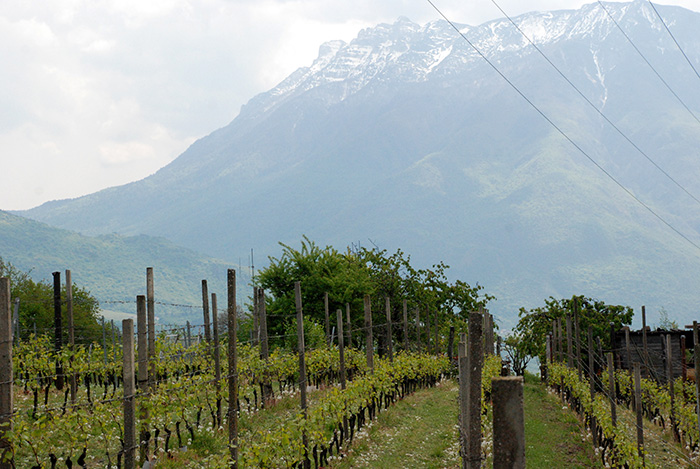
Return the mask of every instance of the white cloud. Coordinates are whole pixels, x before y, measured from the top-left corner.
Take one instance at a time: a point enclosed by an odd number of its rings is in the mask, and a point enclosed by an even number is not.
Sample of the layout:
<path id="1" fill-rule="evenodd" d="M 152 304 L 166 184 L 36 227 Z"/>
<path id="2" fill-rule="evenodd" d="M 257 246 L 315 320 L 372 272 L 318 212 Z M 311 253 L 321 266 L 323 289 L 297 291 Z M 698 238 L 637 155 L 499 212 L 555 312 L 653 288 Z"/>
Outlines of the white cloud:
<path id="1" fill-rule="evenodd" d="M 0 61 L 7 65 L 0 76 L 0 137 L 2 180 L 0 187 L 0 209 L 26 209 L 50 199 L 74 197 L 148 176 L 180 154 L 193 140 L 231 122 L 242 105 L 255 95 L 272 87 L 297 68 L 310 65 L 323 42 L 335 39 L 351 40 L 360 29 L 404 16 L 422 24 L 439 16 L 427 2 L 411 0 L 171 0 L 53 0 L 49 2 L 28 2 L 24 0 L 4 0 L 0 16 Z M 436 0 L 436 4 L 456 23 L 477 24 L 501 15 L 489 0 L 470 1 Z M 585 2 L 578 0 L 499 0 L 499 4 L 512 15 L 531 10 L 577 8 Z M 685 0 L 678 3 L 698 10 L 695 0 Z"/>

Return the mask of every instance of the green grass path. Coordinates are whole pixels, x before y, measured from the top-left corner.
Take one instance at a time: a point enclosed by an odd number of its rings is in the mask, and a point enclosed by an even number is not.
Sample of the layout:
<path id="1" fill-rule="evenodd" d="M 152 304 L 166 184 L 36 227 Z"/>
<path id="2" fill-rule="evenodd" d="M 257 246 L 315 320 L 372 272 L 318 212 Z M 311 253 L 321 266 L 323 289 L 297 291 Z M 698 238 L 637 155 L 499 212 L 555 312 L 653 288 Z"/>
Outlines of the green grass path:
<path id="1" fill-rule="evenodd" d="M 454 381 L 448 380 L 434 388 L 421 390 L 408 397 L 381 413 L 369 427 L 365 427 L 342 459 L 334 458 L 331 468 L 459 468 L 457 425 L 458 387 Z M 564 408 L 557 397 L 548 393 L 545 387 L 536 380 L 527 380 L 524 391 L 524 408 L 526 420 L 526 452 L 527 466 L 534 468 L 583 468 L 602 467 L 594 453 L 590 439 L 586 439 L 577 418 L 569 409 Z"/>

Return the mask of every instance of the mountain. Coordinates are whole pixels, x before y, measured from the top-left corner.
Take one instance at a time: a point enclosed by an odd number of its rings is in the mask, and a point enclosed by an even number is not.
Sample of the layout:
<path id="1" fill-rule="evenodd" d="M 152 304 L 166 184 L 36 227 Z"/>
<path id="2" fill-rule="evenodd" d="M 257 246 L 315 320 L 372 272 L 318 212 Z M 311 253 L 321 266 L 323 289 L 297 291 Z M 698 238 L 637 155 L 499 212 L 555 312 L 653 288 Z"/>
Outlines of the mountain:
<path id="1" fill-rule="evenodd" d="M 305 234 L 317 242 L 341 248 L 359 240 L 391 250 L 401 247 L 421 266 L 445 260 L 453 277 L 480 284 L 499 299 L 490 307 L 508 326 L 520 306 L 539 307 L 545 298 L 581 294 L 636 307 L 646 303 L 651 318 L 662 307 L 679 320 L 689 320 L 697 302 L 695 278 L 700 278 L 700 228 L 700 204 L 678 188 L 595 112 L 505 18 L 477 26 L 457 25 L 464 38 L 443 20 L 421 25 L 403 19 L 364 30 L 350 43 L 335 41 L 324 44 L 312 65 L 296 71 L 276 87 L 251 99 L 232 123 L 199 140 L 168 166 L 140 181 L 76 199 L 51 202 L 21 214 L 38 220 L 90 234 L 112 233 L 160 235 L 188 248 L 232 261 L 249 249 L 277 256 L 277 241 L 294 244 Z M 513 19 L 570 81 L 651 159 L 690 192 L 700 197 L 700 123 L 682 104 L 700 115 L 700 94 L 697 79 L 647 1 L 590 5 L 580 9 L 526 14 Z M 700 15 L 678 7 L 656 6 L 692 62 L 700 63 Z M 608 12 L 683 100 L 677 101 L 628 43 Z M 484 57 L 519 90 L 514 90 Z"/>
<path id="2" fill-rule="evenodd" d="M 201 279 L 207 279 L 210 292 L 219 294 L 225 304 L 227 268 L 235 267 L 177 246 L 165 239 L 146 236 L 126 236 L 113 234 L 91 237 L 60 229 L 0 211 L 0 255 L 5 262 L 9 262 L 22 271 L 28 271 L 36 281 L 52 281 L 51 272 L 60 271 L 64 282 L 63 271 L 70 268 L 73 282 L 90 291 L 99 301 L 102 309 L 112 313 L 136 313 L 136 295 L 145 295 L 145 267 L 154 267 L 154 290 L 156 302 L 156 315 L 161 324 L 182 324 L 188 320 L 195 324 L 202 324 L 201 293 Z"/>

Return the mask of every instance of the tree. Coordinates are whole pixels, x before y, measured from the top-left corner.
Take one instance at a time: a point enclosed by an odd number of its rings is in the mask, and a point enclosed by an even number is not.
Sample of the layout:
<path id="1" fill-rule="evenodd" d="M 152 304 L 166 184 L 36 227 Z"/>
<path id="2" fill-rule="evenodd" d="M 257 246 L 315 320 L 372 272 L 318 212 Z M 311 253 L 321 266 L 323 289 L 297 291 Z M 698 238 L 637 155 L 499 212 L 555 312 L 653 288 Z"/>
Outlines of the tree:
<path id="1" fill-rule="evenodd" d="M 10 278 L 11 290 L 11 297 L 20 301 L 19 305 L 20 329 L 23 338 L 36 330 L 38 334 L 48 333 L 52 335 L 54 322 L 53 285 L 46 281 L 35 282 L 30 276 L 31 271 L 25 272 L 20 270 L 10 263 L 0 258 L 0 276 Z M 76 343 L 88 343 L 101 340 L 102 330 L 97 318 L 99 303 L 87 290 L 73 283 L 73 302 L 74 322 Z M 64 327 L 68 324 L 65 301 L 66 293 L 65 285 L 62 285 L 62 314 Z M 68 334 L 67 327 L 63 328 L 63 342 L 67 344 Z"/>
<path id="2" fill-rule="evenodd" d="M 627 306 L 615 305 L 607 305 L 602 301 L 580 296 L 575 296 L 570 299 L 557 300 L 551 297 L 545 301 L 545 306 L 528 310 L 521 308 L 519 314 L 519 321 L 514 330 L 533 356 L 537 356 L 543 364 L 545 360 L 545 349 L 546 337 L 552 330 L 553 321 L 558 318 L 565 319 L 568 314 L 574 319 L 574 302 L 577 301 L 579 306 L 579 324 L 582 342 L 587 335 L 588 327 L 591 326 L 594 339 L 599 337 L 604 347 L 610 347 L 610 328 L 617 330 L 626 325 L 630 325 L 634 316 L 633 309 Z"/>
<path id="3" fill-rule="evenodd" d="M 532 348 L 532 343 L 524 340 L 522 336 L 517 334 L 511 334 L 505 338 L 503 345 L 503 349 L 511 364 L 514 373 L 519 376 L 522 376 L 528 364 L 535 354 Z"/>
<path id="4" fill-rule="evenodd" d="M 339 308 L 344 310 L 346 302 L 350 304 L 354 317 L 352 327 L 356 329 L 364 326 L 363 307 L 364 296 L 370 294 L 374 324 L 385 324 L 385 297 L 392 299 L 392 315 L 396 318 L 401 317 L 402 300 L 406 299 L 410 309 L 417 307 L 424 311 L 431 311 L 431 320 L 436 310 L 442 325 L 448 328 L 450 324 L 459 323 L 459 330 L 465 330 L 465 320 L 469 311 L 475 310 L 494 298 L 488 295 L 480 296 L 481 286 L 472 287 L 458 279 L 453 285 L 448 282 L 446 274 L 448 266 L 441 262 L 428 269 L 417 269 L 412 266 L 410 257 L 400 250 L 390 255 L 386 250 L 361 248 L 345 250 L 344 254 L 329 246 L 322 248 L 304 236 L 299 249 L 280 243 L 284 251 L 279 258 L 270 258 L 269 266 L 261 270 L 256 277 L 255 283 L 266 290 L 266 298 L 269 321 L 268 326 L 271 335 L 283 335 L 295 319 L 294 282 L 300 280 L 304 315 L 320 325 L 325 321 L 323 294 L 328 291 L 331 316 Z"/>

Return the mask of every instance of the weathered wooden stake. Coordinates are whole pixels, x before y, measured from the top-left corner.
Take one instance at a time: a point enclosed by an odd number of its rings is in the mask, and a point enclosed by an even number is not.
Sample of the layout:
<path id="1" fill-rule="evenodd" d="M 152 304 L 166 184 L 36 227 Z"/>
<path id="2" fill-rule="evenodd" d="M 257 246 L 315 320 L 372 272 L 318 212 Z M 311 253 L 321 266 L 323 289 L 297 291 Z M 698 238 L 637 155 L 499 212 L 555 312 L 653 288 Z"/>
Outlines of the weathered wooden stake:
<path id="1" fill-rule="evenodd" d="M 450 361 L 453 359 L 453 350 L 455 331 L 455 326 L 451 325 L 453 326 L 450 326 L 448 342 L 447 354 Z"/>
<path id="2" fill-rule="evenodd" d="M 297 322 L 298 350 L 299 374 L 300 402 L 303 418 L 307 419 L 307 380 L 305 364 L 305 351 L 302 302 L 300 282 L 296 281 L 294 286 Z M 305 456 L 304 461 L 304 467 L 307 469 L 310 467 L 310 460 L 308 456 L 308 436 L 305 431 L 302 431 L 302 442 Z"/>
<path id="3" fill-rule="evenodd" d="M 267 326 L 266 305 L 265 294 L 264 289 L 260 288 L 258 292 L 259 298 L 259 309 L 260 349 L 260 355 L 261 359 L 267 362 L 269 358 L 269 342 Z M 273 396 L 273 390 L 268 373 L 266 371 L 263 376 L 262 393 L 263 402 L 267 405 L 267 404 Z"/>
<path id="4" fill-rule="evenodd" d="M 420 316 L 419 309 L 417 306 L 415 309 L 415 323 L 416 327 L 417 345 L 417 351 L 420 352 L 422 351 L 421 338 L 421 329 Z"/>
<path id="5" fill-rule="evenodd" d="M 385 298 L 385 304 L 386 322 L 387 320 L 386 327 L 387 351 L 390 362 L 393 362 L 393 349 L 392 328 L 392 324 L 390 299 L 387 295 Z"/>
<path id="6" fill-rule="evenodd" d="M 137 374 L 138 376 L 137 387 L 141 394 L 145 393 L 149 386 L 148 367 L 148 345 L 147 322 L 147 312 L 146 297 L 140 294 L 137 298 L 137 345 L 138 367 Z M 149 417 L 147 408 L 142 402 L 139 408 L 139 418 L 141 422 L 139 441 L 146 441 L 145 435 L 148 430 L 146 423 Z M 145 448 L 139 445 L 139 457 L 140 465 L 143 466 L 147 459 Z"/>
<path id="7" fill-rule="evenodd" d="M 252 313 L 253 325 L 251 333 L 252 335 L 251 339 L 253 347 L 259 345 L 259 314 L 260 316 L 259 307 L 259 288 L 255 286 L 253 288 L 253 309 Z"/>
<path id="8" fill-rule="evenodd" d="M 343 316 L 342 311 L 339 307 L 336 314 L 338 333 L 339 366 L 339 370 L 341 389 L 343 391 L 346 387 L 346 371 L 345 367 L 344 344 L 343 321 Z M 344 434 L 348 436 L 348 420 L 345 415 L 343 418 L 343 426 Z"/>
<path id="9" fill-rule="evenodd" d="M 349 348 L 353 346 L 352 337 L 352 327 L 350 309 L 350 303 L 346 303 L 346 315 L 348 334 L 348 340 L 347 344 Z"/>
<path id="10" fill-rule="evenodd" d="M 202 303 L 204 324 L 205 334 L 205 339 L 208 346 L 211 342 L 211 330 L 210 326 L 209 305 L 209 295 L 208 291 L 207 280 L 202 280 Z"/>
<path id="11" fill-rule="evenodd" d="M 407 351 L 409 350 L 409 346 L 408 325 L 408 321 L 407 300 L 403 298 L 403 328 L 404 346 L 404 350 Z"/>
<path id="12" fill-rule="evenodd" d="M 675 397 L 673 372 L 672 347 L 672 339 L 671 334 L 666 334 L 666 349 L 667 381 L 668 390 L 670 398 L 670 425 L 673 436 L 675 440 L 678 440 L 677 426 L 677 422 L 675 414 Z"/>
<path id="13" fill-rule="evenodd" d="M 459 392 L 459 427 L 460 449 L 460 454 L 462 461 L 461 467 L 464 469 L 467 467 L 468 453 L 468 420 L 469 416 L 468 407 L 468 381 L 469 369 L 467 357 L 466 333 L 461 333 L 458 348 Z"/>
<path id="14" fill-rule="evenodd" d="M 699 433 L 700 431 L 700 369 L 700 333 L 699 326 L 697 321 L 693 321 L 694 362 L 695 370 L 695 386 L 696 408 L 697 422 Z"/>
<path id="15" fill-rule="evenodd" d="M 211 297 L 212 316 L 213 330 L 214 354 L 215 380 L 216 406 L 216 417 L 219 426 L 222 422 L 222 410 L 221 387 L 221 371 L 220 350 L 219 333 L 217 295 L 212 292 Z"/>
<path id="16" fill-rule="evenodd" d="M 646 369 L 647 377 L 650 372 L 649 365 L 650 365 L 649 360 L 648 348 L 647 337 L 647 330 L 646 317 L 645 306 L 642 306 L 642 328 L 643 350 L 643 356 L 642 360 Z"/>
<path id="17" fill-rule="evenodd" d="M 227 306 L 228 326 L 228 359 L 229 367 L 228 371 L 229 387 L 229 405 L 227 414 L 229 437 L 229 446 L 230 458 L 229 467 L 238 469 L 238 381 L 237 358 L 237 322 L 236 299 L 236 271 L 233 269 L 228 269 L 227 274 L 227 284 L 228 302 Z"/>
<path id="18" fill-rule="evenodd" d="M 374 354 L 373 339 L 373 332 L 371 306 L 371 300 L 369 295 L 364 295 L 364 318 L 366 345 L 365 343 L 366 351 L 366 356 L 367 366 L 372 374 L 374 371 L 374 363 L 373 358 Z"/>
<path id="19" fill-rule="evenodd" d="M 638 455 L 644 459 L 644 443 L 643 422 L 642 405 L 641 382 L 641 368 L 639 362 L 634 362 L 634 387 L 636 420 Z"/>
<path id="20" fill-rule="evenodd" d="M 569 368 L 573 368 L 573 363 L 574 357 L 573 346 L 572 325 L 571 316 L 567 314 L 566 321 L 567 347 L 567 365 Z"/>
<path id="21" fill-rule="evenodd" d="M 525 443 L 523 397 L 523 379 L 520 375 L 516 377 L 498 377 L 492 379 L 493 425 L 493 469 L 525 469 Z"/>
<path id="22" fill-rule="evenodd" d="M 468 400 L 468 448 L 467 469 L 477 469 L 481 467 L 481 443 L 482 439 L 481 424 L 481 379 L 483 364 L 484 353 L 483 346 L 483 332 L 482 328 L 483 320 L 481 313 L 472 312 L 469 317 L 468 330 L 468 394 L 467 392 Z"/>
<path id="23" fill-rule="evenodd" d="M 329 309 L 329 293 L 324 291 L 324 304 L 325 322 L 325 326 L 326 346 L 330 348 L 331 342 L 331 337 Z"/>
<path id="24" fill-rule="evenodd" d="M 53 272 L 54 290 L 53 289 L 54 296 L 54 315 L 55 337 L 55 351 L 60 352 L 63 346 L 62 339 L 62 323 L 61 300 L 61 287 L 60 272 Z M 56 360 L 56 380 L 55 385 L 58 390 L 63 390 L 64 380 L 63 369 L 60 361 Z"/>
<path id="25" fill-rule="evenodd" d="M 16 467 L 11 459 L 12 450 L 11 443 L 6 434 L 13 431 L 12 415 L 14 410 L 13 380 L 12 337 L 12 323 L 10 278 L 2 277 L 0 281 L 0 469 L 8 469 Z"/>
<path id="26" fill-rule="evenodd" d="M 588 369 L 589 389 L 591 398 L 595 400 L 595 378 L 596 380 L 594 355 L 592 326 L 589 325 L 588 330 Z M 597 445 L 597 423 L 595 417 L 591 416 L 590 423 L 594 445 Z"/>
<path id="27" fill-rule="evenodd" d="M 616 392 L 614 372 L 615 371 L 614 366 L 613 354 L 608 352 L 607 358 L 609 385 L 609 396 L 611 408 L 611 415 L 612 425 L 615 426 L 617 425 L 616 400 Z"/>
<path id="28" fill-rule="evenodd" d="M 69 336 L 69 344 L 71 348 L 71 352 L 75 350 L 75 332 L 74 321 L 73 302 L 72 281 L 71 270 L 65 270 L 66 278 L 66 309 L 68 322 Z M 71 373 L 70 378 L 70 397 L 71 405 L 75 406 L 76 402 L 77 388 L 77 380 L 76 373 Z"/>
<path id="29" fill-rule="evenodd" d="M 123 404 L 124 426 L 124 464 L 125 469 L 135 469 L 136 431 L 135 404 L 135 387 L 134 352 L 134 332 L 133 319 L 123 319 L 122 325 L 123 367 Z"/>
<path id="30" fill-rule="evenodd" d="M 156 378 L 155 340 L 155 308 L 154 285 L 154 271 L 152 267 L 147 267 L 146 272 L 146 286 L 148 333 L 148 355 L 149 371 L 148 376 L 150 389 L 155 391 L 156 383 Z"/>
<path id="31" fill-rule="evenodd" d="M 581 355 L 580 325 L 579 315 L 580 311 L 580 305 L 579 307 L 578 297 L 574 296 L 573 300 L 574 320 L 574 325 L 576 349 L 576 359 L 578 375 L 579 379 L 582 379 L 583 373 L 583 369 Z"/>
<path id="32" fill-rule="evenodd" d="M 622 329 L 624 329 L 625 337 L 625 352 L 628 366 L 632 365 L 632 359 L 630 343 L 629 327 L 626 326 Z"/>

